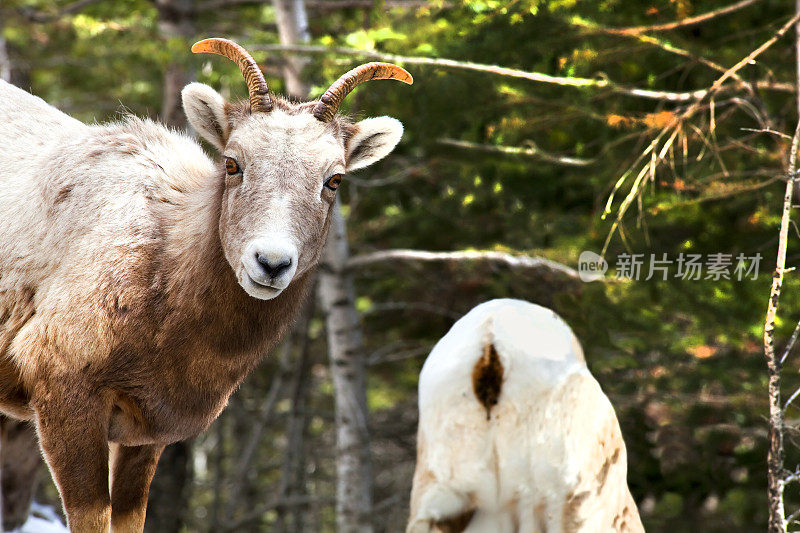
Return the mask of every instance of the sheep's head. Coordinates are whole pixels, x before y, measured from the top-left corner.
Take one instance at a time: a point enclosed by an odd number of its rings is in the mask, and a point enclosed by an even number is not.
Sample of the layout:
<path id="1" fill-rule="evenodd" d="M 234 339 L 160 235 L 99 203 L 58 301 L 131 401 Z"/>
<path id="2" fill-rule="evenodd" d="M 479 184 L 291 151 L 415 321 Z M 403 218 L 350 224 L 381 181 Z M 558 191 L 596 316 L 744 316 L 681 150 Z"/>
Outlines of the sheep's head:
<path id="1" fill-rule="evenodd" d="M 219 177 L 224 183 L 219 230 L 224 252 L 242 287 L 252 296 L 263 299 L 275 298 L 295 278 L 306 272 L 317 263 L 326 239 L 337 189 L 344 174 L 368 166 L 389 154 L 400 140 L 403 129 L 401 122 L 389 117 L 372 118 L 353 123 L 335 114 L 342 99 L 359 83 L 372 79 L 395 79 L 411 84 L 411 75 L 396 65 L 372 63 L 353 69 L 335 82 L 319 101 L 296 104 L 271 96 L 261 71 L 248 53 L 235 43 L 222 39 L 207 39 L 194 45 L 191 51 L 216 53 L 237 61 L 249 88 L 249 102 L 230 104 L 209 86 L 196 82 L 183 89 L 183 105 L 189 121 L 203 138 L 220 150 L 224 161 Z"/>

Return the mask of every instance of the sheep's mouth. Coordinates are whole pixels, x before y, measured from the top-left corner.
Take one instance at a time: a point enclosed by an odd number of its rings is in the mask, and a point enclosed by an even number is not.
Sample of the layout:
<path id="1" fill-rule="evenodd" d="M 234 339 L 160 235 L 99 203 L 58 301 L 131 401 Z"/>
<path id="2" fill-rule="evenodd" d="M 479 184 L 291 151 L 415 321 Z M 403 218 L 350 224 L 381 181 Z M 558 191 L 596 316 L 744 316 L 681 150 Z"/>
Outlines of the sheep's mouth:
<path id="1" fill-rule="evenodd" d="M 248 273 L 247 276 L 253 284 L 259 287 L 279 291 L 283 289 L 278 287 L 277 287 L 267 284 L 262 283 L 254 279 L 253 279 Z"/>
<path id="2" fill-rule="evenodd" d="M 242 286 L 249 295 L 259 299 L 263 299 L 266 300 L 274 298 L 280 294 L 285 287 L 281 288 L 259 282 L 256 280 L 244 269 L 241 284 Z"/>

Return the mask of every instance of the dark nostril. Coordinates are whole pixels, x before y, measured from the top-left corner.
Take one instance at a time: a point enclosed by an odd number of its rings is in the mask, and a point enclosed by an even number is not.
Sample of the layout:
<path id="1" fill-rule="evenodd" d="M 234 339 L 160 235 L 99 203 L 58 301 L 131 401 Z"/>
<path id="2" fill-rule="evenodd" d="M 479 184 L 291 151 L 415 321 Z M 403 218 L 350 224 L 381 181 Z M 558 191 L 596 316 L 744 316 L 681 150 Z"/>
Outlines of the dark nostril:
<path id="1" fill-rule="evenodd" d="M 269 258 L 257 252 L 256 257 L 257 261 L 268 276 L 272 278 L 279 276 L 292 265 L 292 258 L 283 258 L 274 262 L 269 260 Z"/>

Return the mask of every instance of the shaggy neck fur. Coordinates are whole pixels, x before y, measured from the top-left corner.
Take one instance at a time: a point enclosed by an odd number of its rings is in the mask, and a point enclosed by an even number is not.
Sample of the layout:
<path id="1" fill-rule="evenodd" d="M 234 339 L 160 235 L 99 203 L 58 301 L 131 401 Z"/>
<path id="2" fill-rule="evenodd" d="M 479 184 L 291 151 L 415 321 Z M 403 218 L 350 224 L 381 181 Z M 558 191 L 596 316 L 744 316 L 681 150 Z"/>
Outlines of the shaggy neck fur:
<path id="1" fill-rule="evenodd" d="M 293 320 L 307 294 L 310 275 L 306 272 L 297 277 L 283 293 L 271 300 L 259 300 L 248 295 L 238 283 L 231 267 L 224 255 L 219 232 L 220 205 L 224 186 L 222 163 L 216 163 L 214 172 L 196 186 L 184 191 L 178 201 L 163 203 L 160 210 L 165 224 L 165 259 L 162 264 L 167 308 L 167 316 L 158 344 L 173 344 L 185 334 L 205 339 L 206 348 L 219 355 L 243 360 L 236 374 L 249 371 L 281 337 Z M 181 308 L 175 322 L 171 319 L 169 310 Z M 179 322 L 195 324 L 188 332 Z M 244 376 L 236 376 L 237 384 Z M 187 314 L 187 302 L 192 312 Z"/>

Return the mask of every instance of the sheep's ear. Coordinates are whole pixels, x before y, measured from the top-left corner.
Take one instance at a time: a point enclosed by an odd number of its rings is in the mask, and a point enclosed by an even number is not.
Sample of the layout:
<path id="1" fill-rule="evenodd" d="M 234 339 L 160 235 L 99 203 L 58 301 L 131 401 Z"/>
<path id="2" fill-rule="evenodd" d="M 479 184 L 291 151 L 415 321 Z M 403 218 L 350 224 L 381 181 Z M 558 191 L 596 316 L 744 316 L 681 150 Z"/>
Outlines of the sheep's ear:
<path id="1" fill-rule="evenodd" d="M 189 122 L 201 137 L 222 151 L 226 145 L 230 131 L 230 126 L 226 114 L 226 103 L 224 99 L 219 93 L 209 86 L 201 83 L 191 83 L 182 90 L 182 99 L 183 107 Z"/>
<path id="2" fill-rule="evenodd" d="M 355 131 L 347 143 L 346 150 L 347 172 L 366 167 L 383 158 L 391 152 L 400 140 L 403 132 L 403 124 L 394 118 L 384 116 L 384 117 L 371 118 L 363 120 L 355 124 Z"/>

